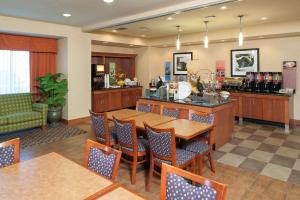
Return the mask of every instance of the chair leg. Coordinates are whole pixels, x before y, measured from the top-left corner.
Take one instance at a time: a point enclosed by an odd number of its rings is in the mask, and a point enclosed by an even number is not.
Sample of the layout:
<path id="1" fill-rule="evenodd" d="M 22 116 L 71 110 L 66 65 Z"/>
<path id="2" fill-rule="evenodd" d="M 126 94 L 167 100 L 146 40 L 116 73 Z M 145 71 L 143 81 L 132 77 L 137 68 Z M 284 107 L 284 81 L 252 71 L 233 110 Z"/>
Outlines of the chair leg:
<path id="1" fill-rule="evenodd" d="M 136 180 L 136 176 L 137 166 L 137 156 L 134 156 L 133 159 L 132 171 L 131 184 L 135 184 Z"/>
<path id="2" fill-rule="evenodd" d="M 47 127 L 48 126 L 44 125 L 41 127 L 43 132 L 46 131 L 47 131 Z"/>
<path id="3" fill-rule="evenodd" d="M 216 173 L 215 172 L 214 162 L 212 156 L 212 151 L 211 149 L 208 156 L 211 168 L 212 172 Z"/>
<path id="4" fill-rule="evenodd" d="M 150 166 L 149 170 L 148 179 L 146 185 L 146 191 L 149 192 L 151 188 L 152 179 L 154 171 L 154 162 L 152 158 L 152 156 L 150 156 Z"/>
<path id="5" fill-rule="evenodd" d="M 199 155 L 197 159 L 198 161 L 198 175 L 201 175 L 202 173 L 202 167 L 203 157 L 201 154 L 200 157 Z"/>

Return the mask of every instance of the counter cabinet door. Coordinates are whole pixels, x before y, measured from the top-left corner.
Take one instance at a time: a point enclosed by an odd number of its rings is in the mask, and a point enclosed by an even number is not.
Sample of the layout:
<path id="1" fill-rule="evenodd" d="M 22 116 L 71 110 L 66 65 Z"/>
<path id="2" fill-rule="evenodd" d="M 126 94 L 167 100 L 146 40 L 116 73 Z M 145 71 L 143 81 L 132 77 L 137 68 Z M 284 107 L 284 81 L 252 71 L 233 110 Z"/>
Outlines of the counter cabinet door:
<path id="1" fill-rule="evenodd" d="M 242 98 L 243 110 L 243 117 L 248 118 L 258 119 L 262 119 L 263 117 L 263 111 L 262 113 L 263 104 L 262 99 L 253 97 L 244 97 Z"/>
<path id="2" fill-rule="evenodd" d="M 132 102 L 131 104 L 132 100 L 131 101 L 132 97 L 132 91 L 123 91 L 122 94 L 122 108 L 127 108 L 132 106 Z"/>
<path id="3" fill-rule="evenodd" d="M 98 94 L 93 96 L 93 111 L 96 112 L 104 112 L 109 111 L 109 97 L 108 93 L 104 93 L 102 94 Z"/>

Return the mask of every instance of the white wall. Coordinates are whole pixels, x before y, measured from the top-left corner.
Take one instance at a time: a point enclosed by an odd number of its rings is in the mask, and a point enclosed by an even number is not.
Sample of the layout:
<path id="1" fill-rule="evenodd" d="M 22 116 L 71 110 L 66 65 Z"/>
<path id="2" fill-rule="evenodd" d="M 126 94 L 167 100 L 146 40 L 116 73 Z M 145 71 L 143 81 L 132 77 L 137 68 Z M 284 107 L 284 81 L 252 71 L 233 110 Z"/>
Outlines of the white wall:
<path id="1" fill-rule="evenodd" d="M 243 48 L 260 48 L 260 71 L 282 71 L 282 65 L 283 61 L 294 60 L 300 63 L 300 37 L 290 37 L 286 38 L 268 39 L 245 41 Z M 229 43 L 222 43 L 210 44 L 209 48 L 205 49 L 202 45 L 186 46 L 182 46 L 181 52 L 193 52 L 194 59 L 199 59 L 201 64 L 200 68 L 215 70 L 216 60 L 225 60 L 226 64 L 225 72 L 226 76 L 230 76 L 230 51 L 233 49 L 238 49 L 237 42 L 231 42 Z M 169 61 L 173 62 L 173 53 L 177 51 L 175 51 L 175 47 L 165 48 L 152 48 L 152 49 L 149 53 L 149 67 L 151 75 L 147 81 L 144 82 L 149 82 L 151 78 L 155 78 L 159 75 L 164 76 L 164 62 Z M 294 107 L 294 118 L 300 120 L 300 81 L 298 81 L 297 86 L 298 90 L 295 96 Z M 299 68 L 297 74 L 297 79 L 300 79 Z"/>

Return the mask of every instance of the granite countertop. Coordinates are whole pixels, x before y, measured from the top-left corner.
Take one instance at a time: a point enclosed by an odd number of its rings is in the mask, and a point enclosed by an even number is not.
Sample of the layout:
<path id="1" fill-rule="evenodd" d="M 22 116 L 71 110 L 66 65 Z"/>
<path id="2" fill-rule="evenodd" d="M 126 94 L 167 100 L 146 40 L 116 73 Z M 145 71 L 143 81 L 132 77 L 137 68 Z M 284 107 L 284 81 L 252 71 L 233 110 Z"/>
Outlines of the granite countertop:
<path id="1" fill-rule="evenodd" d="M 222 102 L 215 103 L 199 101 L 183 100 L 176 100 L 162 99 L 155 97 L 142 97 L 139 99 L 151 100 L 165 102 L 175 103 L 182 104 L 197 106 L 212 108 L 226 104 L 232 102 L 232 100 L 220 101 Z"/>
<path id="2" fill-rule="evenodd" d="M 114 90 L 127 89 L 142 88 L 142 86 L 131 86 L 129 87 L 112 88 L 105 88 L 93 89 L 94 93 L 95 91 L 99 91 Z"/>
<path id="3" fill-rule="evenodd" d="M 287 94 L 276 92 L 269 93 L 265 92 L 254 92 L 248 91 L 232 90 L 224 90 L 229 92 L 232 93 L 239 93 L 252 94 L 267 95 L 272 95 L 281 96 L 285 96 L 289 97 L 293 95 L 294 94 Z"/>

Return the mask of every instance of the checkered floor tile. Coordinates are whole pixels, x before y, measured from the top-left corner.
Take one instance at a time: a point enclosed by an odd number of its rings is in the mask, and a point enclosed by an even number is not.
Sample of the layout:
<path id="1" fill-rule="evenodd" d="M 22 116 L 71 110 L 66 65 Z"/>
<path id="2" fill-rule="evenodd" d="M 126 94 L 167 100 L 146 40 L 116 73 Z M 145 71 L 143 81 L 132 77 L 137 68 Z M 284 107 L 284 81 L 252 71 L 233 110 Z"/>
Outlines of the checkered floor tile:
<path id="1" fill-rule="evenodd" d="M 299 127 L 292 130 L 290 134 L 285 134 L 284 129 L 276 126 L 263 125 L 246 122 L 242 125 L 235 125 L 233 138 L 230 142 L 219 148 L 215 155 L 218 162 L 240 168 L 251 170 L 266 176 L 300 185 L 300 131 Z"/>

